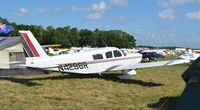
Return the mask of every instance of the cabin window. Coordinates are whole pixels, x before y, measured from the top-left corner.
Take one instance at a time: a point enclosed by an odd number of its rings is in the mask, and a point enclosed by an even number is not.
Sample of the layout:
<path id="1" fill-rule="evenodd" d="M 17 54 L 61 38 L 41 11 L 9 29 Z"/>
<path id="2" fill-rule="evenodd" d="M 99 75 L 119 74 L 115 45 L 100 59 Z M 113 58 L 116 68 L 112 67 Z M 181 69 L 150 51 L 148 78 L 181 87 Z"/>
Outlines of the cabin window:
<path id="1" fill-rule="evenodd" d="M 112 58 L 112 51 L 107 52 L 105 54 L 107 59 L 108 58 Z"/>
<path id="2" fill-rule="evenodd" d="M 114 57 L 121 57 L 122 55 L 120 51 L 118 50 L 114 50 Z"/>
<path id="3" fill-rule="evenodd" d="M 95 54 L 94 56 L 93 54 L 93 59 L 96 60 L 103 59 L 103 55 L 101 54 Z"/>
<path id="4" fill-rule="evenodd" d="M 124 51 L 126 50 L 121 50 L 124 56 L 125 56 L 128 54 Z"/>

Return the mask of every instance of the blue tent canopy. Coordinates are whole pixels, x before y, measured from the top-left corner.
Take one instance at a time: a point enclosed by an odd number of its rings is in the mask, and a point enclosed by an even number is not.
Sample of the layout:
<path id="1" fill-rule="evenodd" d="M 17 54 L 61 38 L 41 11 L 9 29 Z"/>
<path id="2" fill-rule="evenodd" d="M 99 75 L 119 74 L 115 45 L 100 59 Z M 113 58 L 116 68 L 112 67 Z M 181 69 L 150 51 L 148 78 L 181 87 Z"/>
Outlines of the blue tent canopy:
<path id="1" fill-rule="evenodd" d="M 12 32 L 13 32 L 13 29 L 11 25 L 7 24 L 0 24 L 0 35 L 6 36 Z"/>

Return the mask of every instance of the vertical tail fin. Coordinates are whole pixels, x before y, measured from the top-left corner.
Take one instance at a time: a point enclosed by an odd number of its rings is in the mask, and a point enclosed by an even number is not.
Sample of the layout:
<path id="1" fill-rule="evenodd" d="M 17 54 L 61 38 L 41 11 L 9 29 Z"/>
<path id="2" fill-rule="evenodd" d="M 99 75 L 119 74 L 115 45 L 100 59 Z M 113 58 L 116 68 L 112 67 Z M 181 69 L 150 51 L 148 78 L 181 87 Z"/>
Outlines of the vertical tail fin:
<path id="1" fill-rule="evenodd" d="M 193 54 L 192 50 L 190 48 L 188 51 L 188 55 L 192 56 Z"/>
<path id="2" fill-rule="evenodd" d="M 24 48 L 26 52 L 29 57 L 48 57 L 48 56 L 39 43 L 33 35 L 31 31 L 19 31 L 20 34 L 22 38 L 22 42 L 24 46 Z"/>

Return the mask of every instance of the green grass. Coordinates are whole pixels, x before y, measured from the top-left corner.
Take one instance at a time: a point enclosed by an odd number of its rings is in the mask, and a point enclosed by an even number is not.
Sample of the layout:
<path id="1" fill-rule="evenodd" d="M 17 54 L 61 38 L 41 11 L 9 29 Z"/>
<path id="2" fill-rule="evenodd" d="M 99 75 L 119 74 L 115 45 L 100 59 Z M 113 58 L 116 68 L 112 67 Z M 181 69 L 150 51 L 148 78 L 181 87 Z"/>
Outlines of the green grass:
<path id="1" fill-rule="evenodd" d="M 135 110 L 149 110 L 158 109 L 167 110 L 173 108 L 178 97 L 184 89 L 185 85 L 184 81 L 182 80 L 181 75 L 188 67 L 188 65 L 178 65 L 174 66 L 166 67 L 151 68 L 141 69 L 137 70 L 137 75 L 131 80 L 121 80 L 116 77 L 120 74 L 118 73 L 107 73 L 102 76 L 97 75 L 66 75 L 58 74 L 54 73 L 49 75 L 25 76 L 11 77 L 0 77 L 0 109 L 11 110 L 9 109 L 19 110 L 23 110 L 27 109 L 32 110 L 64 110 L 68 109 L 73 110 L 93 110 L 97 109 L 101 110 L 103 109 L 128 110 L 126 109 Z"/>

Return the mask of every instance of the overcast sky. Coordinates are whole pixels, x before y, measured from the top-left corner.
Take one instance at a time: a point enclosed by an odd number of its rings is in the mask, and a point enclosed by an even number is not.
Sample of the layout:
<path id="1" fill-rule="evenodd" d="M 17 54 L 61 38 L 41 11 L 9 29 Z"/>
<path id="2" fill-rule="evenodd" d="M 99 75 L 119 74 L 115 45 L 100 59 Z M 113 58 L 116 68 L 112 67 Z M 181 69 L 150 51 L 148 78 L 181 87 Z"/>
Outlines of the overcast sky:
<path id="1" fill-rule="evenodd" d="M 56 27 L 60 27 L 68 25 L 81 29 L 85 29 L 85 28 L 93 30 L 97 28 L 104 30 L 119 29 L 127 32 L 132 35 L 134 35 L 137 41 L 137 45 L 167 46 L 178 46 L 200 48 L 200 0 L 1 0 L 1 5 L 0 16 L 8 19 L 8 20 L 16 22 L 18 24 L 32 24 L 41 25 L 45 27 L 51 25 Z"/>

